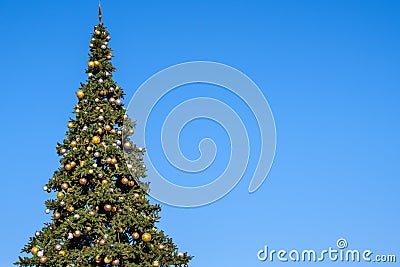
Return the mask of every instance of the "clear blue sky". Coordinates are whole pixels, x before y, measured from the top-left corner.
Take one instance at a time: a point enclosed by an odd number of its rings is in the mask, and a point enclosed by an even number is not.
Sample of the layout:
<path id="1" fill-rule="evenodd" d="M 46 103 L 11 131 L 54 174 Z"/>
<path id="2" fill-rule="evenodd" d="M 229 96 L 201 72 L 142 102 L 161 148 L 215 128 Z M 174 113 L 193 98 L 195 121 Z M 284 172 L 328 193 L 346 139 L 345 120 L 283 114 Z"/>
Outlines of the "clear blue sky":
<path id="1" fill-rule="evenodd" d="M 230 194 L 214 204 L 199 208 L 186 209 L 163 206 L 161 227 L 172 236 L 178 245 L 196 256 L 190 266 L 282 266 L 282 262 L 258 262 L 256 252 L 267 244 L 274 249 L 324 249 L 335 245 L 337 239 L 344 236 L 352 249 L 370 249 L 377 253 L 396 253 L 400 262 L 400 209 L 400 155 L 400 120 L 400 1 L 394 1 L 190 1 L 109 1 L 103 0 L 104 21 L 114 38 L 110 43 L 115 55 L 113 62 L 118 70 L 114 78 L 126 89 L 127 99 L 133 96 L 137 87 L 154 73 L 174 64 L 195 60 L 209 60 L 228 64 L 242 71 L 254 80 L 263 91 L 272 109 L 276 122 L 278 142 L 275 161 L 268 179 L 256 193 L 250 194 L 246 191 L 251 178 L 250 172 Z M 62 141 L 70 113 L 76 100 L 75 92 L 84 80 L 90 34 L 97 21 L 97 1 L 21 1 L 0 1 L 1 62 L 0 67 L 2 99 L 0 107 L 2 127 L 0 131 L 1 221 L 0 266 L 10 266 L 16 259 L 21 248 L 49 217 L 44 212 L 44 201 L 50 196 L 41 189 L 59 164 L 55 149 L 56 142 Z M 195 153 L 191 142 L 181 140 L 185 152 Z M 295 263 L 299 266 L 325 266 L 326 263 Z M 209 128 L 198 126 L 196 133 Z"/>

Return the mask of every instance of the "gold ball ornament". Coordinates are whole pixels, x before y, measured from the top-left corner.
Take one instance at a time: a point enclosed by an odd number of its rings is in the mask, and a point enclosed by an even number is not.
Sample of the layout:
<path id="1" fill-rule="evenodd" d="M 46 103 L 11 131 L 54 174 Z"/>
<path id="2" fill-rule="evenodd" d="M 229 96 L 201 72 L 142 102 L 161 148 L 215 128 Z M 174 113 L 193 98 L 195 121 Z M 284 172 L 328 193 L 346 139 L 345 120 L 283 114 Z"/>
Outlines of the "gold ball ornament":
<path id="1" fill-rule="evenodd" d="M 83 185 L 87 184 L 87 179 L 85 178 L 80 178 L 79 181 L 80 184 Z"/>
<path id="2" fill-rule="evenodd" d="M 92 143 L 94 144 L 98 144 L 102 141 L 101 140 L 99 136 L 93 136 L 92 139 Z"/>
<path id="3" fill-rule="evenodd" d="M 87 226 L 86 229 L 87 232 L 89 232 L 93 229 L 89 226 Z"/>
<path id="4" fill-rule="evenodd" d="M 113 59 L 112 58 L 112 55 L 110 54 L 105 57 L 109 60 Z"/>
<path id="5" fill-rule="evenodd" d="M 129 186 L 133 187 L 135 184 L 135 182 L 133 181 L 129 181 L 128 184 Z"/>
<path id="6" fill-rule="evenodd" d="M 101 31 L 97 30 L 95 32 L 96 35 L 101 35 Z"/>
<path id="7" fill-rule="evenodd" d="M 69 144 L 73 147 L 75 147 L 77 144 L 77 142 L 75 141 L 73 141 Z"/>
<path id="8" fill-rule="evenodd" d="M 124 144 L 124 148 L 127 150 L 131 149 L 132 146 L 130 142 L 125 142 Z"/>
<path id="9" fill-rule="evenodd" d="M 158 267 L 159 266 L 159 262 L 157 260 L 153 262 L 153 266 Z"/>
<path id="10" fill-rule="evenodd" d="M 132 232 L 132 238 L 136 240 L 139 239 L 140 236 L 138 232 L 134 232 L 133 234 Z"/>
<path id="11" fill-rule="evenodd" d="M 77 91 L 76 96 L 77 94 L 78 99 L 82 99 L 84 96 L 84 92 L 82 90 L 78 90 L 80 91 Z"/>
<path id="12" fill-rule="evenodd" d="M 104 263 L 108 264 L 111 263 L 112 259 L 110 257 L 106 256 L 104 259 Z"/>
<path id="13" fill-rule="evenodd" d="M 47 261 L 47 257 L 45 256 L 41 256 L 39 260 L 41 262 L 39 263 L 45 264 Z"/>
<path id="14" fill-rule="evenodd" d="M 58 192 L 57 194 L 57 198 L 60 199 L 62 199 L 63 198 L 65 194 L 62 192 Z"/>
<path id="15" fill-rule="evenodd" d="M 119 259 L 116 259 L 112 261 L 112 265 L 114 266 L 118 266 L 120 263 Z"/>
<path id="16" fill-rule="evenodd" d="M 56 219 L 57 220 L 58 219 L 62 216 L 61 215 L 59 212 L 55 212 L 53 216 L 55 220 Z"/>
<path id="17" fill-rule="evenodd" d="M 106 242 L 104 239 L 102 239 L 99 241 L 99 245 L 104 246 Z"/>
<path id="18" fill-rule="evenodd" d="M 81 235 L 81 231 L 79 230 L 77 230 L 73 233 L 74 237 L 80 237 Z"/>
<path id="19" fill-rule="evenodd" d="M 74 126 L 75 125 L 71 122 L 70 121 L 67 125 L 68 128 L 73 128 Z"/>
<path id="20" fill-rule="evenodd" d="M 100 62 L 98 61 L 94 61 L 94 65 L 97 67 L 100 66 Z"/>
<path id="21" fill-rule="evenodd" d="M 95 257 L 95 261 L 98 263 L 100 263 L 101 259 L 101 257 L 102 256 L 98 255 Z"/>
<path id="22" fill-rule="evenodd" d="M 31 253 L 34 255 L 38 255 L 37 254 L 39 250 L 39 248 L 35 246 L 31 249 Z"/>
<path id="23" fill-rule="evenodd" d="M 66 170 L 68 171 L 72 169 L 72 166 L 70 164 L 66 164 L 65 167 Z"/>
<path id="24" fill-rule="evenodd" d="M 117 160 L 114 158 L 111 159 L 111 164 L 115 165 L 116 163 L 117 165 Z"/>
<path id="25" fill-rule="evenodd" d="M 109 164 L 110 164 L 112 159 L 109 157 L 107 158 L 106 159 L 106 163 Z"/>
<path id="26" fill-rule="evenodd" d="M 106 38 L 107 41 L 110 41 L 111 39 L 110 35 L 109 37 L 108 35 Z"/>
<path id="27" fill-rule="evenodd" d="M 146 234 L 145 232 L 142 236 L 142 240 L 145 242 L 147 242 L 151 241 L 151 234 L 146 232 Z"/>
<path id="28" fill-rule="evenodd" d="M 105 206 L 104 204 L 104 210 L 107 211 L 111 211 L 112 207 L 110 204 L 106 204 Z"/>
<path id="29" fill-rule="evenodd" d="M 110 131 L 112 129 L 110 125 L 106 125 L 105 128 L 105 130 Z"/>
<path id="30" fill-rule="evenodd" d="M 59 255 L 64 256 L 66 255 L 66 251 L 62 250 L 60 250 L 59 253 Z"/>
<path id="31" fill-rule="evenodd" d="M 68 184 L 66 183 L 64 183 L 61 185 L 61 189 L 66 190 L 68 189 Z"/>
<path id="32" fill-rule="evenodd" d="M 93 217 L 94 215 L 95 217 L 95 212 L 93 211 L 89 211 L 89 215 Z"/>
<path id="33" fill-rule="evenodd" d="M 121 179 L 121 183 L 123 184 L 127 184 L 129 181 L 129 179 L 125 177 Z"/>
<path id="34" fill-rule="evenodd" d="M 69 206 L 67 210 L 72 213 L 72 212 L 76 211 L 75 210 L 73 206 L 70 206 L 70 208 Z"/>
<path id="35" fill-rule="evenodd" d="M 104 179 L 104 181 L 103 179 L 101 183 L 104 185 L 108 183 L 108 181 Z"/>
<path id="36" fill-rule="evenodd" d="M 88 67 L 91 68 L 93 68 L 95 65 L 93 61 L 89 61 L 88 63 Z"/>
<path id="37" fill-rule="evenodd" d="M 73 167 L 77 166 L 76 165 L 76 162 L 72 161 L 71 163 L 70 161 L 70 165 Z"/>
<path id="38" fill-rule="evenodd" d="M 129 132 L 130 135 L 133 135 L 134 134 L 134 130 L 132 129 L 130 129 Z"/>
<path id="39" fill-rule="evenodd" d="M 116 207 L 112 207 L 111 211 L 114 212 L 118 211 L 117 210 L 117 208 Z"/>
<path id="40" fill-rule="evenodd" d="M 161 251 L 162 250 L 165 248 L 165 245 L 163 244 L 159 244 L 158 247 Z"/>

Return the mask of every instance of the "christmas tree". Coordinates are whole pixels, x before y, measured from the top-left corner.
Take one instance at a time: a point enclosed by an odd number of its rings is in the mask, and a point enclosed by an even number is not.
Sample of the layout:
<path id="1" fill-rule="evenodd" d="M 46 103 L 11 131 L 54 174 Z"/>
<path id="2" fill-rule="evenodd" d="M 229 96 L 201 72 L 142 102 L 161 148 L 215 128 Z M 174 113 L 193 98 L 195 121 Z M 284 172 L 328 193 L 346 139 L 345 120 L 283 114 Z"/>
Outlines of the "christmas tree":
<path id="1" fill-rule="evenodd" d="M 155 227 L 155 223 L 159 221 L 160 206 L 150 204 L 147 198 L 147 186 L 138 179 L 146 176 L 143 160 L 144 149 L 137 146 L 131 141 L 135 125 L 126 114 L 123 102 L 123 89 L 112 79 L 115 69 L 111 63 L 112 55 L 108 43 L 111 38 L 101 19 L 101 9 L 99 9 L 99 24 L 95 26 L 90 43 L 89 61 L 87 70 L 88 78 L 86 83 L 82 83 L 76 94 L 78 101 L 73 111 L 74 115 L 67 124 L 68 129 L 63 143 L 58 143 L 56 148 L 59 155 L 61 165 L 43 189 L 56 195 L 45 202 L 47 214 L 52 213 L 52 220 L 32 237 L 21 251 L 30 255 L 19 258 L 15 265 L 22 266 L 73 267 L 102 266 L 186 266 L 192 257 L 178 251 L 176 246 L 166 234 Z"/>

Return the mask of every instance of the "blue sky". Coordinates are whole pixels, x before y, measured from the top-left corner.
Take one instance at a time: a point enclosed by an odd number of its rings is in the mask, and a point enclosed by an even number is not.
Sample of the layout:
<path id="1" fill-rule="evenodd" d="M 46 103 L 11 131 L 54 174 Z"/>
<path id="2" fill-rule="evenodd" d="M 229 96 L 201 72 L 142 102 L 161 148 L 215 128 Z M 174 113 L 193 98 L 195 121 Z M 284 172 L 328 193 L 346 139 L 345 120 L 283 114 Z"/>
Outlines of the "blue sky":
<path id="1" fill-rule="evenodd" d="M 261 88 L 273 111 L 277 130 L 277 147 L 275 161 L 268 178 L 257 192 L 249 195 L 247 188 L 252 176 L 249 171 L 235 189 L 223 199 L 205 207 L 186 209 L 164 205 L 160 227 L 172 236 L 179 247 L 196 256 L 190 266 L 282 266 L 279 262 L 259 262 L 256 253 L 266 245 L 273 249 L 324 249 L 334 247 L 338 237 L 346 238 L 351 249 L 370 249 L 379 254 L 396 254 L 399 261 L 400 145 L 399 101 L 400 93 L 400 2 L 396 1 L 203 1 L 103 1 L 104 21 L 111 33 L 115 58 L 112 63 L 119 69 L 113 78 L 126 89 L 126 99 L 130 99 L 138 87 L 153 74 L 171 65 L 194 60 L 215 61 L 230 65 L 247 74 Z M 17 259 L 20 249 L 49 217 L 44 212 L 44 201 L 50 196 L 41 189 L 59 164 L 54 145 L 63 138 L 70 113 L 76 100 L 75 92 L 84 80 L 90 34 L 97 21 L 97 1 L 21 1 L 0 1 L 0 22 L 2 61 L 0 68 L 2 86 L 0 157 L 2 192 L 0 196 L 1 210 L 0 266 L 9 266 Z M 190 138 L 192 130 L 197 138 L 212 136 L 226 147 L 225 133 L 215 125 L 200 122 L 183 133 L 181 143 L 188 157 L 196 157 L 197 150 Z M 218 172 L 226 161 L 222 152 L 207 179 Z M 295 263 L 299 266 L 321 266 L 327 263 Z M 247 126 L 249 131 L 255 126 L 250 122 Z M 220 93 L 221 100 L 230 97 Z M 175 101 L 173 93 L 167 101 Z M 211 87 L 202 90 L 206 94 Z M 365 266 L 356 263 L 351 266 Z"/>

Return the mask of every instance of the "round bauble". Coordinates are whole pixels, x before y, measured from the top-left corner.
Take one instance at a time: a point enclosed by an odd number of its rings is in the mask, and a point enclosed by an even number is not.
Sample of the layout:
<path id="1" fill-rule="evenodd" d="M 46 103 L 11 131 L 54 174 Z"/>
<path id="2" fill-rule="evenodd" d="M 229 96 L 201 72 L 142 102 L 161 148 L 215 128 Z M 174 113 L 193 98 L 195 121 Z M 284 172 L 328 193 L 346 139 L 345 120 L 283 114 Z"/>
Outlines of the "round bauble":
<path id="1" fill-rule="evenodd" d="M 80 237 L 81 235 L 81 231 L 80 230 L 76 230 L 73 234 L 74 237 Z"/>
<path id="2" fill-rule="evenodd" d="M 39 237 L 40 236 L 40 232 L 38 231 L 36 231 L 35 234 L 36 237 Z"/>
<path id="3" fill-rule="evenodd" d="M 92 44 L 91 42 L 89 46 L 91 47 L 89 48 L 91 48 L 95 47 L 94 46 L 93 42 Z"/>
<path id="4" fill-rule="evenodd" d="M 76 94 L 79 99 L 82 99 L 84 96 L 84 92 L 81 90 L 79 90 L 79 92 L 78 90 Z"/>
<path id="5" fill-rule="evenodd" d="M 108 264 L 111 263 L 112 259 L 110 257 L 106 256 L 104 259 L 104 263 Z"/>
<path id="6" fill-rule="evenodd" d="M 55 212 L 53 216 L 55 220 L 56 219 L 57 220 L 58 219 L 62 216 L 61 215 L 59 212 Z"/>
<path id="7" fill-rule="evenodd" d="M 145 232 L 142 236 L 142 240 L 145 242 L 147 242 L 151 241 L 151 234 L 146 232 L 146 234 Z"/>
<path id="8" fill-rule="evenodd" d="M 58 245 L 55 245 L 55 249 L 59 251 L 60 249 L 61 251 L 61 247 L 62 248 L 60 244 L 56 244 Z"/>
<path id="9" fill-rule="evenodd" d="M 165 248 L 165 245 L 163 244 L 159 244 L 158 247 L 161 251 L 162 250 Z"/>
<path id="10" fill-rule="evenodd" d="M 70 145 L 73 147 L 75 147 L 77 144 L 77 142 L 75 141 L 71 141 Z"/>
<path id="11" fill-rule="evenodd" d="M 66 255 L 66 251 L 62 250 L 60 252 L 59 250 L 59 255 L 64 256 Z"/>
<path id="12" fill-rule="evenodd" d="M 101 45 L 101 49 L 104 49 L 102 50 L 106 49 L 106 45 Z"/>
<path id="13" fill-rule="evenodd" d="M 60 199 L 62 199 L 64 197 L 64 193 L 62 192 L 58 192 L 57 194 L 57 198 Z"/>
<path id="14" fill-rule="evenodd" d="M 100 66 L 100 62 L 98 61 L 94 61 L 94 65 L 97 67 Z"/>
<path id="15" fill-rule="evenodd" d="M 105 206 L 104 204 L 104 210 L 107 211 L 111 211 L 112 207 L 110 204 L 106 204 Z"/>
<path id="16" fill-rule="evenodd" d="M 91 142 L 94 144 L 99 144 L 101 141 L 100 137 L 98 136 L 93 136 Z"/>
<path id="17" fill-rule="evenodd" d="M 104 120 L 104 116 L 99 116 L 98 119 L 99 121 L 103 121 Z"/>
<path id="18" fill-rule="evenodd" d="M 98 30 L 96 30 L 95 33 L 97 35 L 101 35 L 101 32 Z"/>
<path id="19" fill-rule="evenodd" d="M 73 167 L 77 166 L 76 165 L 76 162 L 72 161 L 71 163 L 70 161 L 70 165 Z"/>
<path id="20" fill-rule="evenodd" d="M 69 206 L 67 210 L 72 213 L 72 212 L 76 211 L 75 210 L 73 206 Z"/>
<path id="21" fill-rule="evenodd" d="M 73 239 L 73 234 L 72 233 L 68 233 L 67 238 L 68 239 L 70 240 Z"/>
<path id="22" fill-rule="evenodd" d="M 66 153 L 68 151 L 64 148 L 63 147 L 60 151 L 61 156 L 62 155 Z"/>
<path id="23" fill-rule="evenodd" d="M 93 229 L 89 226 L 87 226 L 86 229 L 87 232 L 89 232 Z"/>
<path id="24" fill-rule="evenodd" d="M 124 184 L 128 184 L 129 180 L 129 179 L 125 177 L 121 179 L 121 183 Z"/>
<path id="25" fill-rule="evenodd" d="M 106 242 L 105 239 L 101 239 L 99 242 L 99 245 L 104 246 Z"/>
<path id="26" fill-rule="evenodd" d="M 112 265 L 114 266 L 118 266 L 120 263 L 119 259 L 116 259 L 112 261 Z"/>
<path id="27" fill-rule="evenodd" d="M 37 254 L 39 250 L 39 248 L 35 246 L 33 248 L 32 246 L 31 252 L 33 255 L 37 255 Z"/>
<path id="28" fill-rule="evenodd" d="M 114 158 L 111 159 L 111 164 L 115 165 L 116 163 L 117 165 L 117 160 Z"/>
<path id="29" fill-rule="evenodd" d="M 62 183 L 61 188 L 61 189 L 66 190 L 68 189 L 68 184 L 66 183 Z"/>
<path id="30" fill-rule="evenodd" d="M 70 164 L 66 164 L 65 167 L 66 170 L 68 171 L 72 169 L 72 166 Z"/>
<path id="31" fill-rule="evenodd" d="M 65 201 L 63 200 L 61 200 L 59 204 L 61 206 L 65 206 Z"/>
<path id="32" fill-rule="evenodd" d="M 67 125 L 68 128 L 73 128 L 74 126 L 75 125 L 71 122 L 70 121 Z"/>
<path id="33" fill-rule="evenodd" d="M 113 59 L 112 58 L 112 55 L 108 55 L 105 57 L 109 60 Z"/>
<path id="34" fill-rule="evenodd" d="M 109 100 L 110 103 L 111 101 L 111 103 L 115 102 L 115 98 L 111 97 Z"/>
<path id="35" fill-rule="evenodd" d="M 95 212 L 93 211 L 89 211 L 89 215 L 91 216 L 95 216 Z"/>
<path id="36" fill-rule="evenodd" d="M 153 262 L 153 266 L 158 267 L 159 266 L 159 262 L 157 260 Z"/>
<path id="37" fill-rule="evenodd" d="M 83 185 L 87 184 L 87 179 L 85 178 L 80 178 L 79 181 L 80 184 Z"/>
<path id="38" fill-rule="evenodd" d="M 47 214 L 51 213 L 50 212 L 50 209 L 46 209 L 45 212 Z"/>
<path id="39" fill-rule="evenodd" d="M 106 125 L 105 128 L 106 131 L 109 131 L 113 128 L 109 125 Z"/>
<path id="40" fill-rule="evenodd" d="M 102 256 L 98 255 L 95 257 L 95 261 L 98 263 L 102 262 L 101 261 L 101 257 Z"/>
<path id="41" fill-rule="evenodd" d="M 39 260 L 41 262 L 39 263 L 45 264 L 47 261 L 47 257 L 45 256 L 41 256 Z"/>
<path id="42" fill-rule="evenodd" d="M 38 257 L 42 257 L 44 254 L 43 250 L 39 250 L 41 251 L 38 251 L 37 255 Z"/>
<path id="43" fill-rule="evenodd" d="M 116 99 L 115 102 L 116 105 L 120 106 L 122 103 L 123 102 L 119 99 Z"/>
<path id="44" fill-rule="evenodd" d="M 133 234 L 132 232 L 132 238 L 136 240 L 139 239 L 140 236 L 138 232 L 134 232 Z"/>
<path id="45" fill-rule="evenodd" d="M 104 179 L 103 179 L 101 183 L 104 185 L 108 183 L 108 181 Z"/>
<path id="46" fill-rule="evenodd" d="M 133 182 L 132 180 L 128 182 L 128 185 L 132 187 L 133 187 L 135 183 L 134 184 L 134 180 Z"/>
<path id="47" fill-rule="evenodd" d="M 96 158 L 100 157 L 100 153 L 99 152 L 95 152 L 94 155 Z"/>
<path id="48" fill-rule="evenodd" d="M 88 67 L 91 68 L 95 67 L 94 66 L 94 62 L 93 61 L 89 61 L 88 63 Z"/>
<path id="49" fill-rule="evenodd" d="M 110 35 L 109 37 L 108 35 L 106 38 L 107 41 L 110 41 L 111 39 Z"/>
<path id="50" fill-rule="evenodd" d="M 129 132 L 130 135 L 133 135 L 134 134 L 134 130 L 132 129 L 130 129 Z"/>

